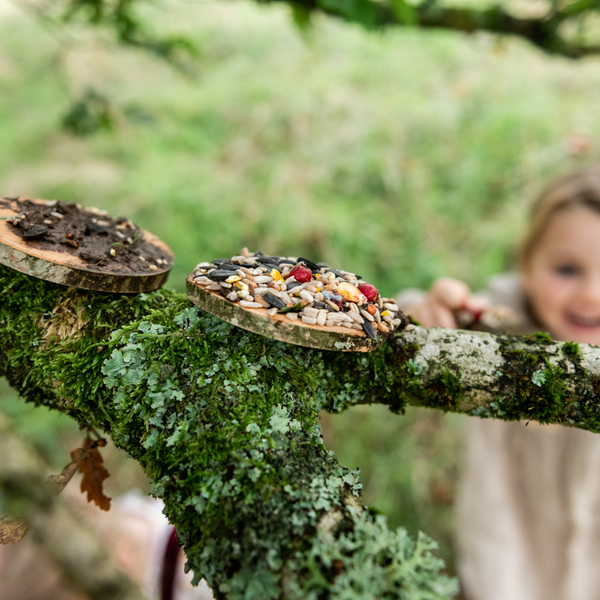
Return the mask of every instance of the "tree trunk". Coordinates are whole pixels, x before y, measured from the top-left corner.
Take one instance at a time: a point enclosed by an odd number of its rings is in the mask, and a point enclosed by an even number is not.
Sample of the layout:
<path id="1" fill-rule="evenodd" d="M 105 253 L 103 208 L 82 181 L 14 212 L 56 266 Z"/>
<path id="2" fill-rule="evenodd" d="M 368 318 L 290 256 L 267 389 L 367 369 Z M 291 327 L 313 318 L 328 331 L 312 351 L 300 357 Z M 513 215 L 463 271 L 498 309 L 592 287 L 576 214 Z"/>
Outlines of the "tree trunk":
<path id="1" fill-rule="evenodd" d="M 166 291 L 129 296 L 74 291 L 0 267 L 0 369 L 25 400 L 54 407 L 81 422 L 105 430 L 116 444 L 138 460 L 153 482 L 153 494 L 164 499 L 168 516 L 176 526 L 197 582 L 204 575 L 218 598 L 243 599 L 295 598 L 312 599 L 349 597 L 350 593 L 392 598 L 449 598 L 457 584 L 440 574 L 441 563 L 431 555 L 432 542 L 424 536 L 413 542 L 403 529 L 389 532 L 384 518 L 360 507 L 360 486 L 356 474 L 341 466 L 323 444 L 317 415 L 320 407 L 336 413 L 358 403 L 382 403 L 401 414 L 407 403 L 506 419 L 525 418 L 598 430 L 598 348 L 555 343 L 543 336 L 520 338 L 468 332 L 418 329 L 398 336 L 371 353 L 326 352 L 284 344 L 236 328 L 202 312 L 181 295 Z"/>

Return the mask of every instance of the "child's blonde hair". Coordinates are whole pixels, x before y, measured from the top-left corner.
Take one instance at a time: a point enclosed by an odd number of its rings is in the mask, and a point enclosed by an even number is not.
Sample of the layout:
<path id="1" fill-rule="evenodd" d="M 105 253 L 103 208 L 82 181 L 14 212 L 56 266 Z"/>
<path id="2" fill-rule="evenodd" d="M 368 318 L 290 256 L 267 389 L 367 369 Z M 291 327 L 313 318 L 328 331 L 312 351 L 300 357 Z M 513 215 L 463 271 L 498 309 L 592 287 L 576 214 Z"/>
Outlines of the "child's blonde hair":
<path id="1" fill-rule="evenodd" d="M 575 172 L 557 179 L 549 184 L 542 192 L 532 206 L 529 227 L 520 247 L 519 260 L 521 267 L 525 267 L 536 245 L 540 240 L 552 217 L 560 211 L 575 207 L 585 207 L 600 213 L 600 164 L 596 166 Z"/>

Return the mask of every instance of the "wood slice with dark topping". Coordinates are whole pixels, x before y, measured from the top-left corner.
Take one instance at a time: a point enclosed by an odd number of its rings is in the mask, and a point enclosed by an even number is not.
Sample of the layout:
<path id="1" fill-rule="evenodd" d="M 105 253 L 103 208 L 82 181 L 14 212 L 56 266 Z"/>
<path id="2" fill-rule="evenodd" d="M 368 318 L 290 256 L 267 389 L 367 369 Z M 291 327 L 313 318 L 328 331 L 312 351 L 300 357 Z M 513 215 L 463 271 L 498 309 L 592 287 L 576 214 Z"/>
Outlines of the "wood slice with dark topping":
<path id="1" fill-rule="evenodd" d="M 32 276 L 63 285 L 96 291 L 118 293 L 136 293 L 152 291 L 165 284 L 173 264 L 173 254 L 167 245 L 154 235 L 138 227 L 125 217 L 113 218 L 105 211 L 66 202 L 24 198 L 0 198 L 0 263 Z"/>

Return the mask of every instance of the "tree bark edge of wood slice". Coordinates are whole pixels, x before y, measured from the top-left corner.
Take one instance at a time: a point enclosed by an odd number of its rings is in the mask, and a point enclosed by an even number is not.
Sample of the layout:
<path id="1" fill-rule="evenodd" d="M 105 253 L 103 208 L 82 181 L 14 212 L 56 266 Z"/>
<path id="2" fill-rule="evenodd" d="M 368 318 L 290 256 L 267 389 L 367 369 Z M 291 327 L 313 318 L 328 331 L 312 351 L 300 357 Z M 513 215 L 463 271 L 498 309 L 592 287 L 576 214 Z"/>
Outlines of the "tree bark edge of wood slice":
<path id="1" fill-rule="evenodd" d="M 382 346 L 393 332 L 386 334 L 378 332 L 376 340 L 369 338 L 365 333 L 348 329 L 344 333 L 337 328 L 307 324 L 300 320 L 292 321 L 282 315 L 268 316 L 266 308 L 245 308 L 224 298 L 220 294 L 204 289 L 193 281 L 191 274 L 186 281 L 188 298 L 201 309 L 231 324 L 256 334 L 287 343 L 322 350 L 352 352 L 369 352 Z"/>

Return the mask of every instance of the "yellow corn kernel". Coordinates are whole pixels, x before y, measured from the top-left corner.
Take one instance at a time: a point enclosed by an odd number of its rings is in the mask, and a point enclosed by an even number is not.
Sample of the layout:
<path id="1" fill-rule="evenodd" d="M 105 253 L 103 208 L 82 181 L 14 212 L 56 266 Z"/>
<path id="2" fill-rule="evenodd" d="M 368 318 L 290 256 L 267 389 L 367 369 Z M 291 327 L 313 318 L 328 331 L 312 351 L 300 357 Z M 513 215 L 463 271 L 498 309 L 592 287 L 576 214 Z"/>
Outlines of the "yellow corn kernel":
<path id="1" fill-rule="evenodd" d="M 271 270 L 270 275 L 273 279 L 275 281 L 283 282 L 285 280 L 284 279 L 280 272 L 276 269 L 272 269 L 272 272 Z"/>

